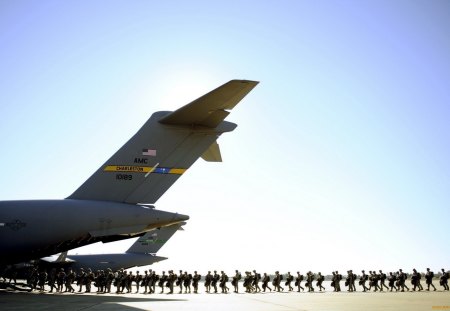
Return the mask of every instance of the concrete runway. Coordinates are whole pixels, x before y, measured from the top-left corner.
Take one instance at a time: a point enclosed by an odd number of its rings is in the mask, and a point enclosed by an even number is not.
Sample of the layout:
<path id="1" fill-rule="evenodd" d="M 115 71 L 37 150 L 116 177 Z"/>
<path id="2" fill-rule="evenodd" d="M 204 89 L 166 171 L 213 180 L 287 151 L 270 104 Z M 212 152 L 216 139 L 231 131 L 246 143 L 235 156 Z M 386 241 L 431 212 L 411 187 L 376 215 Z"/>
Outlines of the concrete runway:
<path id="1" fill-rule="evenodd" d="M 290 292 L 249 294 L 245 293 L 213 294 L 203 293 L 202 283 L 200 287 L 202 292 L 198 294 L 154 294 L 150 295 L 142 294 L 70 294 L 66 293 L 60 294 L 17 292 L 0 290 L 0 310 L 123 310 L 127 311 L 144 310 L 164 311 L 171 310 L 210 310 L 216 311 L 229 310 L 237 311 L 242 310 L 284 311 L 291 310 L 396 310 L 450 310 L 450 293 L 441 291 L 431 292 L 371 292 L 367 293 L 359 292 L 352 293 L 344 292 L 336 293 L 328 291 L 324 292 L 304 293 Z"/>

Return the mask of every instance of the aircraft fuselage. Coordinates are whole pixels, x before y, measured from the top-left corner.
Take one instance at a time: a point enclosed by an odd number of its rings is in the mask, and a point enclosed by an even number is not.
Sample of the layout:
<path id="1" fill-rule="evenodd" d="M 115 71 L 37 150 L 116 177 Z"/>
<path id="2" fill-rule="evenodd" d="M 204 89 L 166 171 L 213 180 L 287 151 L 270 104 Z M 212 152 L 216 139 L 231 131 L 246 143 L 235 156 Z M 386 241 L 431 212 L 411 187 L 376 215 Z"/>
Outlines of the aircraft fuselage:
<path id="1" fill-rule="evenodd" d="M 137 236 L 148 230 L 180 222 L 188 219 L 190 217 L 180 214 L 161 211 L 139 205 L 102 201 L 78 200 L 65 199 L 65 200 L 17 201 L 0 201 L 0 254 L 8 254 L 8 256 L 0 256 L 0 264 L 10 264 L 43 257 L 96 242 L 109 242 Z"/>

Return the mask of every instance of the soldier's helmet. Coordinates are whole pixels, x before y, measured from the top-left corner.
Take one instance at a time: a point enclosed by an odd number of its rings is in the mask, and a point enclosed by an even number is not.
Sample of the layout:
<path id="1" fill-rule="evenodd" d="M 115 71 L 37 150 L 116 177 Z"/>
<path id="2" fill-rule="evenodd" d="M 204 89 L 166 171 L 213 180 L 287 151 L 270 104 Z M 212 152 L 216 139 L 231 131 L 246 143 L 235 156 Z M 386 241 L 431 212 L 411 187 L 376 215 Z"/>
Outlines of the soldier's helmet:
<path id="1" fill-rule="evenodd" d="M 362 270 L 363 274 L 365 271 L 366 270 Z"/>

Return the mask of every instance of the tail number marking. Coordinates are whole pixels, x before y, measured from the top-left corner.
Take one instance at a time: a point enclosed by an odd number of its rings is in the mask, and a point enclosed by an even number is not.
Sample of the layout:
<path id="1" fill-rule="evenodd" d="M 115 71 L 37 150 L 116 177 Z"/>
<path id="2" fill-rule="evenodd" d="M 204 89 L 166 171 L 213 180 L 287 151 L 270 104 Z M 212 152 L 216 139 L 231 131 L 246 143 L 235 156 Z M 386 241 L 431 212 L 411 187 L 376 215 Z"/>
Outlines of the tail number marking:
<path id="1" fill-rule="evenodd" d="M 116 180 L 131 181 L 133 177 L 131 174 L 116 174 Z"/>

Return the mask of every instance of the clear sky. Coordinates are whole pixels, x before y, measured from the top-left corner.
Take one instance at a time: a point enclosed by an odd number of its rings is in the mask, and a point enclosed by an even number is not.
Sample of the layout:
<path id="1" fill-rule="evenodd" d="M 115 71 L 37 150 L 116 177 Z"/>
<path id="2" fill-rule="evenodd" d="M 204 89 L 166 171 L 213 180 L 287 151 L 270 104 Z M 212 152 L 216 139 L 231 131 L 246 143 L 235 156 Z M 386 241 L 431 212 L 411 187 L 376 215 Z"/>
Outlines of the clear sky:
<path id="1" fill-rule="evenodd" d="M 374 269 L 397 270 L 450 268 L 449 228 L 450 202 L 450 1 L 421 1 L 143 1 L 0 1 L 0 160 L 2 164 L 1 200 L 22 199 L 64 199 L 76 189 L 142 126 L 152 113 L 159 110 L 175 110 L 231 79 L 257 80 L 261 83 L 235 108 L 227 119 L 240 125 L 234 132 L 225 134 L 219 139 L 224 163 L 208 163 L 199 159 L 155 205 L 159 209 L 182 213 L 191 217 L 183 232 L 177 233 L 159 253 L 171 259 L 155 265 L 155 269 L 221 270 L 300 271 L 317 271 Z M 113 245 L 95 246 L 78 252 L 123 252 L 133 241 L 126 241 Z"/>

